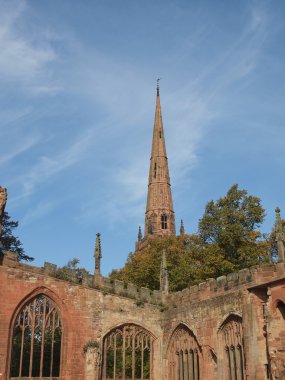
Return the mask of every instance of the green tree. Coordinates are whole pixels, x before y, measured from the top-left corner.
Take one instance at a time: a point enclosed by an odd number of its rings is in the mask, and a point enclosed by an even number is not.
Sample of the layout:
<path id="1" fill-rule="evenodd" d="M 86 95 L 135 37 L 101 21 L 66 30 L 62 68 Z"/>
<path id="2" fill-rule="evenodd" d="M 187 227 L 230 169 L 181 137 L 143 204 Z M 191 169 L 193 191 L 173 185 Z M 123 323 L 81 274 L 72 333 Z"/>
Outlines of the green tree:
<path id="1" fill-rule="evenodd" d="M 161 253 L 164 248 L 167 254 L 167 262 L 169 277 L 170 290 L 177 291 L 204 281 L 209 278 L 214 278 L 254 265 L 270 261 L 274 238 L 273 234 L 266 238 L 258 229 L 264 218 L 265 213 L 259 198 L 248 195 L 246 190 L 238 190 L 238 185 L 234 185 L 229 190 L 224 198 L 220 198 L 217 202 L 211 201 L 206 205 L 205 212 L 199 223 L 199 229 L 197 234 L 153 239 L 149 239 L 145 247 L 141 251 L 130 253 L 124 268 L 111 273 L 111 278 L 133 283 L 139 286 L 146 286 L 152 289 L 159 289 L 159 280 L 161 257 Z"/>
<path id="2" fill-rule="evenodd" d="M 199 236 L 207 247 L 208 245 L 215 244 L 221 249 L 224 254 L 224 259 L 234 264 L 236 270 L 248 266 L 257 264 L 263 261 L 268 261 L 268 242 L 264 240 L 263 236 L 259 230 L 259 226 L 263 222 L 265 215 L 265 211 L 261 204 L 261 200 L 257 197 L 249 195 L 246 190 L 239 190 L 237 183 L 230 188 L 225 197 L 218 199 L 215 203 L 213 200 L 206 205 L 205 212 L 199 223 Z"/>
<path id="3" fill-rule="evenodd" d="M 25 252 L 21 242 L 18 237 L 14 236 L 14 229 L 18 227 L 19 223 L 18 221 L 13 221 L 7 212 L 4 212 L 3 216 L 2 225 L 2 242 L 3 250 L 6 251 L 11 251 L 16 253 L 17 255 L 17 259 L 20 261 L 32 261 L 35 259 L 32 257 L 28 256 Z"/>
<path id="4" fill-rule="evenodd" d="M 127 261 L 124 267 L 119 270 L 114 270 L 110 275 L 111 279 L 118 279 L 127 283 L 132 283 L 138 286 L 145 286 L 153 290 L 159 289 L 160 283 L 160 275 L 161 255 L 163 250 L 166 249 L 167 262 L 167 266 L 169 277 L 169 286 L 171 291 L 176 291 L 181 290 L 189 286 L 203 281 L 207 278 L 213 276 L 217 273 L 223 274 L 221 267 L 221 261 L 216 260 L 216 265 L 212 266 L 213 257 L 209 254 L 206 256 L 202 240 L 196 235 L 185 235 L 181 236 L 171 236 L 163 238 L 149 239 L 147 244 L 142 250 L 129 254 Z M 207 266 L 208 270 L 204 270 Z"/>

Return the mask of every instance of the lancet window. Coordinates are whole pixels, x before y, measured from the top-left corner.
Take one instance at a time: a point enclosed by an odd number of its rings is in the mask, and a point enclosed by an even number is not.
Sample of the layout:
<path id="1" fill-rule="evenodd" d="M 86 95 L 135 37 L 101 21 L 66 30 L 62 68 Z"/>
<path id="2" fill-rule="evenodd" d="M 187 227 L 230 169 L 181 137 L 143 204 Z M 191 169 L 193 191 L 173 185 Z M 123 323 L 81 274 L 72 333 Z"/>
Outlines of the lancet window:
<path id="1" fill-rule="evenodd" d="M 60 315 L 58 310 L 52 301 L 47 296 L 40 294 L 24 305 L 16 317 L 13 330 L 10 365 L 10 379 L 23 378 L 33 378 L 42 379 L 51 378 L 55 379 L 60 377 L 60 367 L 62 332 L 62 324 Z"/>
<path id="2" fill-rule="evenodd" d="M 162 216 L 161 214 L 161 228 L 163 229 L 167 229 L 167 215 L 163 214 Z"/>
<path id="3" fill-rule="evenodd" d="M 200 363 L 201 351 L 193 332 L 183 325 L 179 325 L 172 335 L 168 351 L 168 380 L 200 380 Z"/>
<path id="4" fill-rule="evenodd" d="M 128 380 L 151 380 L 152 378 L 153 344 L 154 338 L 148 331 L 141 327 L 133 324 L 128 324 L 116 328 L 109 333 L 104 339 L 103 350 L 104 350 L 103 363 L 102 380 L 117 380 L 121 379 Z"/>
<path id="5" fill-rule="evenodd" d="M 223 325 L 220 332 L 222 335 L 223 342 L 224 360 L 225 365 L 226 363 L 225 372 L 225 378 L 228 380 L 244 380 L 244 357 L 243 346 L 242 325 L 242 321 L 240 317 L 235 315 L 231 315 L 226 321 Z"/>

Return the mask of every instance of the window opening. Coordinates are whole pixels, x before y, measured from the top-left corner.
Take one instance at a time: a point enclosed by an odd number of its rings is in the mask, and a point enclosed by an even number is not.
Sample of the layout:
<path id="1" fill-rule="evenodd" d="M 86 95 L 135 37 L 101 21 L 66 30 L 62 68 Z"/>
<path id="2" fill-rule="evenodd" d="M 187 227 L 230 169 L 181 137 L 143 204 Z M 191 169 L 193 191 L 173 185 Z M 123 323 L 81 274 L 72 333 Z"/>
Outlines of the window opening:
<path id="1" fill-rule="evenodd" d="M 159 130 L 159 135 L 160 139 L 162 136 L 162 132 L 163 131 Z"/>
<path id="2" fill-rule="evenodd" d="M 60 375 L 60 365 L 62 329 L 62 325 L 61 318 L 57 309 L 52 301 L 43 294 L 37 296 L 23 306 L 16 318 L 13 330 L 10 369 L 10 379 L 25 377 L 41 379 L 46 378 L 58 378 Z"/>
<path id="3" fill-rule="evenodd" d="M 157 165 L 155 162 L 154 167 L 154 178 L 156 178 L 157 170 Z"/>
<path id="4" fill-rule="evenodd" d="M 133 324 L 129 324 L 127 325 L 121 326 L 111 331 L 104 339 L 103 348 L 104 346 L 102 380 L 117 380 L 121 379 L 128 380 L 147 380 L 152 378 L 152 372 L 153 338 L 150 333 L 141 327 Z"/>
<path id="5" fill-rule="evenodd" d="M 244 360 L 243 347 L 242 326 L 242 322 L 240 317 L 232 315 L 224 325 L 221 330 L 224 348 L 225 358 L 225 371 L 229 380 L 244 380 Z"/>
<path id="6" fill-rule="evenodd" d="M 168 378 L 172 380 L 200 380 L 199 359 L 199 355 L 200 349 L 193 333 L 185 326 L 181 325 L 175 331 L 172 336 L 169 347 L 168 354 Z"/>
<path id="7" fill-rule="evenodd" d="M 163 214 L 162 216 L 161 214 L 161 228 L 163 229 L 167 229 L 167 215 Z"/>

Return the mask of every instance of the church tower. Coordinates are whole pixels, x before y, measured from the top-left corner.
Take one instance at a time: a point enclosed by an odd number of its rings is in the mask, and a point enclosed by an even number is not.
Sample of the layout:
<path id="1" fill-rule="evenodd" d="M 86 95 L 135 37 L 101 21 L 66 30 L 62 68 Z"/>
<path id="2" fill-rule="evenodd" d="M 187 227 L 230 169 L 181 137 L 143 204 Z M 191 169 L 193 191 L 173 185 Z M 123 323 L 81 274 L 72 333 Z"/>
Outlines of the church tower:
<path id="1" fill-rule="evenodd" d="M 176 234 L 175 227 L 175 216 L 173 206 L 170 180 L 163 127 L 160 101 L 159 84 L 159 80 L 157 80 L 157 87 L 156 106 L 154 123 L 152 147 L 150 162 L 147 202 L 145 218 L 145 224 L 144 237 L 152 236 L 154 237 L 174 235 Z"/>

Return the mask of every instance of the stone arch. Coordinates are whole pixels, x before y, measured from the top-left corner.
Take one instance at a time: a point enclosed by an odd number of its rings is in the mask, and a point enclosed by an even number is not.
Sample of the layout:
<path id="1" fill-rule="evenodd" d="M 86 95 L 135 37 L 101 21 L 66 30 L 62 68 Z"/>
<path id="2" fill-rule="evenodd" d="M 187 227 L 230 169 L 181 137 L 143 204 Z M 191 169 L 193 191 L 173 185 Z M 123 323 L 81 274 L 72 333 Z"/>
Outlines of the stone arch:
<path id="1" fill-rule="evenodd" d="M 235 311 L 231 311 L 223 316 L 223 318 L 219 321 L 217 326 L 217 330 L 220 331 L 224 324 L 230 319 L 235 316 L 235 317 L 240 318 L 241 321 L 242 319 L 242 314 L 239 312 Z"/>
<path id="2" fill-rule="evenodd" d="M 10 339 L 8 361 L 8 378 L 20 378 L 25 377 L 41 379 L 44 378 L 59 378 L 62 368 L 62 351 L 63 341 L 62 337 L 63 329 L 62 314 L 55 300 L 54 293 L 43 287 L 39 287 L 23 298 L 16 308 L 10 323 Z M 51 298 L 48 294 L 51 293 Z"/>
<path id="3" fill-rule="evenodd" d="M 270 346 L 269 354 L 270 362 L 270 366 L 273 380 L 277 379 L 281 379 L 285 378 L 285 365 L 284 367 L 285 359 L 285 306 L 285 302 L 280 298 L 276 299 L 273 305 L 274 309 L 273 312 L 274 317 L 271 322 Z"/>
<path id="4" fill-rule="evenodd" d="M 283 301 L 279 300 L 278 301 L 276 307 L 276 308 L 279 312 L 281 315 L 284 321 L 285 319 L 285 303 Z"/>
<path id="5" fill-rule="evenodd" d="M 279 295 L 278 298 L 275 299 L 273 303 L 273 312 L 275 313 L 278 309 L 278 305 L 283 304 L 285 304 L 285 296 L 284 298 Z"/>
<path id="6" fill-rule="evenodd" d="M 237 313 L 229 313 L 223 320 L 218 330 L 219 349 L 220 359 L 218 365 L 219 374 L 219 378 L 223 379 L 238 380 L 245 380 L 245 367 L 244 348 L 243 339 L 242 320 L 241 316 Z"/>
<path id="7" fill-rule="evenodd" d="M 167 380 L 178 380 L 182 379 L 187 380 L 201 380 L 201 369 L 202 349 L 192 329 L 191 329 L 184 323 L 179 323 L 171 332 L 167 348 Z"/>
<path id="8" fill-rule="evenodd" d="M 118 325 L 109 330 L 104 336 L 102 342 L 102 353 L 103 351 L 102 364 L 101 379 L 104 380 L 111 378 L 122 379 L 139 379 L 144 380 L 153 378 L 153 345 L 156 338 L 150 331 L 138 324 L 130 322 Z"/>

